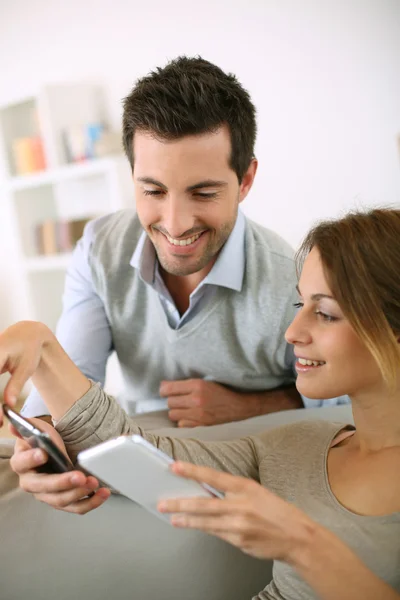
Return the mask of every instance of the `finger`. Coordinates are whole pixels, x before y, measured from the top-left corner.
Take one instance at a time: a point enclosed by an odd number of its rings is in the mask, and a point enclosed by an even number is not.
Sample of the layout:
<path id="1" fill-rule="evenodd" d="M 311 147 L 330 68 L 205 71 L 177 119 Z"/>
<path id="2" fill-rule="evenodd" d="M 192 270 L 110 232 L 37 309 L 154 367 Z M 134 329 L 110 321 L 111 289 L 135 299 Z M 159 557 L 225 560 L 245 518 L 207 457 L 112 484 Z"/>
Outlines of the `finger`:
<path id="1" fill-rule="evenodd" d="M 195 398 L 190 394 L 183 395 L 168 395 L 168 409 L 189 409 L 199 405 L 197 398 Z"/>
<path id="2" fill-rule="evenodd" d="M 245 491 L 251 487 L 257 484 L 252 480 L 220 472 L 212 468 L 199 466 L 178 461 L 171 465 L 171 469 L 174 473 L 201 483 L 205 483 L 225 492 L 240 493 Z"/>
<path id="3" fill-rule="evenodd" d="M 76 471 L 60 474 L 50 474 L 38 473 L 34 471 L 29 471 L 20 477 L 20 487 L 29 493 L 40 494 L 57 493 L 85 487 L 91 488 L 92 490 L 98 488 L 98 482 L 93 478 L 87 478 L 82 472 Z"/>
<path id="4" fill-rule="evenodd" d="M 181 420 L 195 421 L 199 423 L 201 422 L 201 416 L 200 411 L 194 409 L 184 408 L 182 409 L 173 409 L 168 412 L 169 419 L 173 421 L 177 422 Z"/>
<path id="5" fill-rule="evenodd" d="M 157 506 L 158 512 L 167 513 L 190 513 L 207 515 L 205 514 L 213 515 L 220 514 L 232 511 L 233 502 L 217 498 L 191 497 L 173 498 L 161 500 Z"/>
<path id="6" fill-rule="evenodd" d="M 191 514 L 175 514 L 170 517 L 171 524 L 175 527 L 201 530 L 219 536 L 231 532 L 232 526 L 232 519 L 231 515 L 226 515 L 221 517 L 221 515 L 211 516 L 207 516 Z"/>
<path id="7" fill-rule="evenodd" d="M 12 407 L 15 407 L 17 400 L 17 398 L 21 395 L 23 387 L 33 373 L 31 366 L 28 361 L 21 361 L 12 373 L 10 378 L 7 384 L 4 389 L 3 396 L 6 403 Z"/>
<path id="8" fill-rule="evenodd" d="M 188 420 L 183 420 L 185 419 L 178 421 L 177 425 L 178 425 L 179 428 L 192 428 L 197 427 L 202 425 L 202 424 L 196 421 Z"/>
<path id="9" fill-rule="evenodd" d="M 111 491 L 105 488 L 99 488 L 96 492 L 92 497 L 80 500 L 63 507 L 54 506 L 56 508 L 63 511 L 82 515 L 87 513 L 92 510 L 97 508 L 103 504 L 111 495 Z M 36 497 L 42 501 L 53 506 L 53 505 L 51 503 L 52 499 L 51 495 L 41 495 Z"/>
<path id="10" fill-rule="evenodd" d="M 188 379 L 184 380 L 180 380 L 168 381 L 165 380 L 161 382 L 159 392 L 162 397 L 190 394 L 192 392 L 195 379 Z"/>
<path id="11" fill-rule="evenodd" d="M 10 465 L 13 471 L 20 475 L 22 475 L 37 468 L 38 466 L 43 465 L 47 462 L 48 458 L 47 454 L 42 449 L 32 449 L 27 440 L 17 439 L 15 447 L 14 453 L 10 460 Z"/>
<path id="12" fill-rule="evenodd" d="M 34 494 L 35 498 L 50 505 L 55 508 L 64 508 L 74 503 L 93 497 L 90 495 L 95 493 L 95 489 L 88 485 L 88 486 L 77 487 L 69 490 L 55 493 L 44 493 Z"/>
<path id="13" fill-rule="evenodd" d="M 32 450 L 32 447 L 27 440 L 26 440 L 17 432 L 18 437 L 15 441 L 14 450 L 14 454 L 16 454 L 20 452 L 24 452 L 27 450 Z M 10 430 L 14 429 L 12 425 L 10 425 Z"/>

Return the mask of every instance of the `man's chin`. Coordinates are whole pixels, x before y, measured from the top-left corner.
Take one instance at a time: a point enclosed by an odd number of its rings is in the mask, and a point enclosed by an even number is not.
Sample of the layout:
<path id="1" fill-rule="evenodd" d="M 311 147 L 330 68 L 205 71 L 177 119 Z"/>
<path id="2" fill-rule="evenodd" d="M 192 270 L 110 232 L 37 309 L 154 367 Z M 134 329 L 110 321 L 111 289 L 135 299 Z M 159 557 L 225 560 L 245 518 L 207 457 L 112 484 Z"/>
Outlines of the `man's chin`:
<path id="1" fill-rule="evenodd" d="M 192 264 L 188 264 L 188 260 L 185 265 L 184 259 L 180 258 L 178 262 L 174 262 L 162 260 L 159 260 L 161 266 L 164 271 L 171 275 L 179 277 L 183 277 L 192 275 L 197 273 L 201 271 L 204 267 L 202 264 L 198 265 Z"/>

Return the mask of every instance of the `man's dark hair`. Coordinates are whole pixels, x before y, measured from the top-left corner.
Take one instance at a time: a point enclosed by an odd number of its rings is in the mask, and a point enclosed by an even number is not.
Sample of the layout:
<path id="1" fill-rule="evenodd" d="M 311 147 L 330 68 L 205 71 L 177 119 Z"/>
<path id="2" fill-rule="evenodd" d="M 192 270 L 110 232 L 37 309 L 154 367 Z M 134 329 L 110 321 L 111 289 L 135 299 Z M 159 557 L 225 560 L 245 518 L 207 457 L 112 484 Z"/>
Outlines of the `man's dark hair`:
<path id="1" fill-rule="evenodd" d="M 183 56 L 172 60 L 163 68 L 158 68 L 147 76 L 139 79 L 131 92 L 124 100 L 123 125 L 123 139 L 124 149 L 133 170 L 133 140 L 135 131 L 147 131 L 164 140 L 174 140 L 185 136 L 215 131 L 224 124 L 229 127 L 232 147 L 230 165 L 237 175 L 240 183 L 253 157 L 256 134 L 256 110 L 248 93 L 233 74 L 226 74 L 217 66 L 199 57 L 190 58 Z"/>

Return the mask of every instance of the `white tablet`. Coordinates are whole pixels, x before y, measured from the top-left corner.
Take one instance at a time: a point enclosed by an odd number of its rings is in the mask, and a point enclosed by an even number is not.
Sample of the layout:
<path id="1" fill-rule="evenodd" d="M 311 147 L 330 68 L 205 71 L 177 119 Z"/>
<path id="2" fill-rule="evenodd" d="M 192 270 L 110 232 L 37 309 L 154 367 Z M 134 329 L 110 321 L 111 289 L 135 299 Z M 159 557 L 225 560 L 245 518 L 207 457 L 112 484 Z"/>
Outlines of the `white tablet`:
<path id="1" fill-rule="evenodd" d="M 79 453 L 78 462 L 82 467 L 126 497 L 136 502 L 163 520 L 169 522 L 170 515 L 160 513 L 157 509 L 158 501 L 162 499 L 197 496 L 222 498 L 224 494 L 206 485 L 180 477 L 171 472 L 169 468 L 174 461 L 167 455 L 138 435 L 119 437 Z"/>

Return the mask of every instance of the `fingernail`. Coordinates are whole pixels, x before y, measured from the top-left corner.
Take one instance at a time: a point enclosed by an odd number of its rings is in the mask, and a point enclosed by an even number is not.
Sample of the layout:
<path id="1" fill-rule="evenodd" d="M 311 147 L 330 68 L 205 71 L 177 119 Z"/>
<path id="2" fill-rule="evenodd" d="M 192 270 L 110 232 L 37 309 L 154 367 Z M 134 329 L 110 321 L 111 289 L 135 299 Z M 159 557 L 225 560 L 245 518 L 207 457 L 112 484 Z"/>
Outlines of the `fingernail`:
<path id="1" fill-rule="evenodd" d="M 157 507 L 160 512 L 162 512 L 166 510 L 167 506 L 166 502 L 164 501 L 162 501 L 158 503 L 158 507 Z"/>
<path id="2" fill-rule="evenodd" d="M 103 499 L 107 499 L 109 496 L 110 495 L 109 490 L 102 488 L 98 490 L 97 494 Z"/>
<path id="3" fill-rule="evenodd" d="M 36 450 L 33 455 L 35 462 L 42 462 L 44 458 L 43 453 L 41 450 Z"/>
<path id="4" fill-rule="evenodd" d="M 71 477 L 71 483 L 75 484 L 79 484 L 81 480 L 81 476 L 77 474 L 76 474 Z"/>

